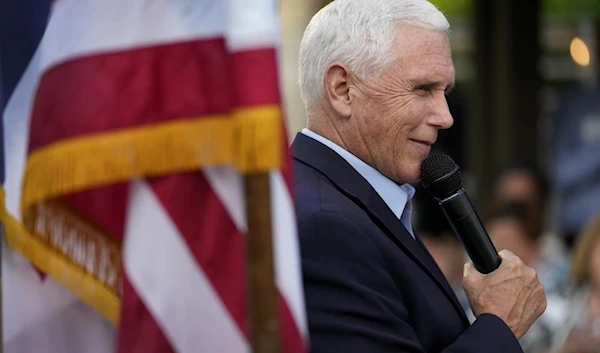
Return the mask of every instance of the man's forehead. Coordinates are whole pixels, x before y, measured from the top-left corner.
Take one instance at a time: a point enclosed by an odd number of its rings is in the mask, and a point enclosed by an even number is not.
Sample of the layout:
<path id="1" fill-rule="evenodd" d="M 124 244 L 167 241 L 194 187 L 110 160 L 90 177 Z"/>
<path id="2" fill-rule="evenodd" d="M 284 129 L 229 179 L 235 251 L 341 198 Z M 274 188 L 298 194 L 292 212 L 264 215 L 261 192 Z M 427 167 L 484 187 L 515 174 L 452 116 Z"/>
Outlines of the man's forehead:
<path id="1" fill-rule="evenodd" d="M 444 52 L 450 52 L 450 43 L 447 34 L 441 31 L 422 28 L 410 25 L 402 24 L 397 26 L 394 44 L 396 48 L 404 52 L 411 53 L 425 53 L 433 51 Z"/>
<path id="2" fill-rule="evenodd" d="M 412 26 L 399 26 L 397 36 L 391 53 L 396 59 L 397 65 L 405 67 L 416 71 L 420 68 L 426 71 L 431 71 L 435 66 L 442 70 L 454 71 L 449 40 L 443 32 L 419 28 Z"/>
<path id="3" fill-rule="evenodd" d="M 452 67 L 453 63 L 451 53 L 449 46 L 444 47 L 444 46 L 429 45 L 425 42 L 422 46 L 402 47 L 397 47 L 393 49 L 393 54 L 399 64 L 408 65 L 418 63 L 426 65 L 430 65 Z"/>
<path id="4" fill-rule="evenodd" d="M 393 64 L 394 70 L 400 76 L 407 80 L 417 83 L 424 83 L 420 81 L 440 82 L 449 85 L 454 83 L 455 75 L 455 70 L 452 59 L 451 57 L 443 57 L 439 55 L 408 55 L 398 60 Z"/>
<path id="5" fill-rule="evenodd" d="M 445 55 L 438 52 L 430 52 L 428 53 L 405 53 L 398 56 L 396 61 L 398 65 L 406 67 L 413 67 L 417 68 L 422 67 L 424 71 L 431 70 L 433 65 L 441 69 L 445 69 L 450 70 L 454 68 L 453 61 L 451 55 Z M 426 69 L 423 67 L 428 67 Z"/>

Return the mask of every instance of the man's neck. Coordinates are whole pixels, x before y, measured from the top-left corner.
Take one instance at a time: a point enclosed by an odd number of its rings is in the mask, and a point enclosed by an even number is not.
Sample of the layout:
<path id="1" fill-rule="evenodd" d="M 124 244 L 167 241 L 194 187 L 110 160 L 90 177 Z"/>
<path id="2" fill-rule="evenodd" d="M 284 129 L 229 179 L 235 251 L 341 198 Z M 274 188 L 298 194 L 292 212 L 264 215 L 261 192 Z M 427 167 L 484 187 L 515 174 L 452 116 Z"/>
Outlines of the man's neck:
<path id="1" fill-rule="evenodd" d="M 364 140 L 360 134 L 356 126 L 352 126 L 353 122 L 351 120 L 343 121 L 332 112 L 325 109 L 320 109 L 313 112 L 307 112 L 307 128 L 313 132 L 329 140 L 355 156 L 373 168 L 379 170 L 374 163 L 374 159 L 367 147 Z"/>
<path id="2" fill-rule="evenodd" d="M 317 112 L 309 112 L 307 115 L 307 128 L 313 132 L 331 141 L 346 150 L 348 149 L 342 137 L 335 124 L 333 123 L 331 115 L 326 112 L 319 111 Z"/>

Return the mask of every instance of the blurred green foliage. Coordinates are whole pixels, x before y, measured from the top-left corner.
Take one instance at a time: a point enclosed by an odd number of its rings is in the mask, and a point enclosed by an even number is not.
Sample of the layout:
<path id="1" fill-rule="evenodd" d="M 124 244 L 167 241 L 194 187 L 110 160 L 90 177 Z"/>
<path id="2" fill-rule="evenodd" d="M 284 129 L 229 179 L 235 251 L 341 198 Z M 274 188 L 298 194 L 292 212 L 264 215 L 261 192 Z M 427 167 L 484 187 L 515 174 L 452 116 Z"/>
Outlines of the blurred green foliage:
<path id="1" fill-rule="evenodd" d="M 470 16 L 472 11 L 473 4 L 473 0 L 428 0 L 432 3 L 438 7 L 446 16 L 451 17 L 461 17 Z"/>
<path id="2" fill-rule="evenodd" d="M 543 0 L 543 14 L 568 19 L 579 19 L 584 16 L 587 17 L 600 18 L 600 0 Z"/>
<path id="3" fill-rule="evenodd" d="M 585 16 L 588 17 L 600 18 L 600 0 L 542 0 L 542 10 L 544 14 L 549 16 L 573 20 L 579 19 Z M 474 0 L 428 0 L 439 8 L 446 16 L 453 17 L 466 17 L 471 16 L 473 7 Z M 504 0 L 481 0 L 484 1 L 506 1 Z"/>

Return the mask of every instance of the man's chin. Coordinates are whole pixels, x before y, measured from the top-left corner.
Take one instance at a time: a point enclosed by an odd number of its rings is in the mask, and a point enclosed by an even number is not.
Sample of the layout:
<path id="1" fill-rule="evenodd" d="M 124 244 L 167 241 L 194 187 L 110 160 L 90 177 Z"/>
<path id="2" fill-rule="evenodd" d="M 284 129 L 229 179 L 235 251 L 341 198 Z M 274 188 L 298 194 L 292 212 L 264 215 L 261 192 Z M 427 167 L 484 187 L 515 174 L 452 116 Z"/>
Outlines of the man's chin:
<path id="1" fill-rule="evenodd" d="M 416 184 L 421 182 L 421 178 L 420 163 L 419 165 L 419 170 L 415 171 L 411 171 L 404 179 L 405 179 L 405 183 L 410 184 Z"/>
<path id="2" fill-rule="evenodd" d="M 421 182 L 421 168 L 422 160 L 418 160 L 413 160 L 412 163 L 407 163 L 398 167 L 398 173 L 394 174 L 395 178 L 391 178 L 399 185 L 406 184 L 413 184 Z"/>
<path id="3" fill-rule="evenodd" d="M 416 164 L 415 169 L 411 171 L 410 180 L 409 182 L 414 184 L 415 183 L 420 183 L 421 181 L 421 170 L 422 164 L 425 158 L 423 158 L 417 163 Z"/>
<path id="4" fill-rule="evenodd" d="M 413 178 L 407 181 L 406 183 L 409 184 L 419 184 L 421 182 L 421 178 L 419 177 L 415 178 Z"/>

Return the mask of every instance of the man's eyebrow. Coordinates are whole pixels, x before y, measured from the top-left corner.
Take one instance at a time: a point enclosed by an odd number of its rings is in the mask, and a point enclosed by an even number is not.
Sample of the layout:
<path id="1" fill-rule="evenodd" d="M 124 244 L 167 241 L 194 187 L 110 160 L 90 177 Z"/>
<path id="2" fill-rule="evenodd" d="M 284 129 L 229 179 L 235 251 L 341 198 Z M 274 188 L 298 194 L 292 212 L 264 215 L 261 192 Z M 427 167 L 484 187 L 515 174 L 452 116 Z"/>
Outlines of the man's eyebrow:
<path id="1" fill-rule="evenodd" d="M 437 81 L 426 81 L 428 82 L 421 83 L 417 83 L 415 87 L 416 89 L 431 90 L 440 87 L 447 86 L 446 87 L 445 92 L 447 93 L 451 92 L 454 88 L 456 83 L 452 82 L 446 86 L 446 84 L 445 82 Z"/>

